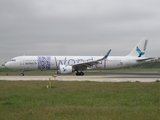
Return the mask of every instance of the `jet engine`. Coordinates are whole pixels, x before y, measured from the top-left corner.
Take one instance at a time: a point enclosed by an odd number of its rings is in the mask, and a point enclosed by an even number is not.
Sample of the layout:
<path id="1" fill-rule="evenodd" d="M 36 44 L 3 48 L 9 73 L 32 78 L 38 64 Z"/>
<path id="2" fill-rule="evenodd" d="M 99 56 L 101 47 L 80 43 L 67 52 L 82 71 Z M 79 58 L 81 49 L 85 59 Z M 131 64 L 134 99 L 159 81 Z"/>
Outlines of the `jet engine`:
<path id="1" fill-rule="evenodd" d="M 57 74 L 66 74 L 73 73 L 75 71 L 72 66 L 60 65 L 59 68 L 59 70 L 57 70 Z"/>

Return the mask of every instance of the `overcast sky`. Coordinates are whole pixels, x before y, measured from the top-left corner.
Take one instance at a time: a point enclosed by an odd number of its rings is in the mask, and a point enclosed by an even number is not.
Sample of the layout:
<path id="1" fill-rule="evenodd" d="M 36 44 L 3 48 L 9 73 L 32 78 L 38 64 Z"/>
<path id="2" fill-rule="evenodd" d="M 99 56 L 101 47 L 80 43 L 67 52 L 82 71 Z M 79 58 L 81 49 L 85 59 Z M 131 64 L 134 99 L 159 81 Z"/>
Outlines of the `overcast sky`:
<path id="1" fill-rule="evenodd" d="M 147 50 L 147 56 L 157 57 L 160 56 L 160 0 L 0 0 L 0 64 L 5 62 L 16 56 L 27 55 L 91 55 L 95 56 L 100 55 L 104 55 L 110 48 L 112 49 L 111 56 L 118 55 L 123 56 L 128 54 L 140 40 L 141 38 L 146 37 L 150 38 Z"/>

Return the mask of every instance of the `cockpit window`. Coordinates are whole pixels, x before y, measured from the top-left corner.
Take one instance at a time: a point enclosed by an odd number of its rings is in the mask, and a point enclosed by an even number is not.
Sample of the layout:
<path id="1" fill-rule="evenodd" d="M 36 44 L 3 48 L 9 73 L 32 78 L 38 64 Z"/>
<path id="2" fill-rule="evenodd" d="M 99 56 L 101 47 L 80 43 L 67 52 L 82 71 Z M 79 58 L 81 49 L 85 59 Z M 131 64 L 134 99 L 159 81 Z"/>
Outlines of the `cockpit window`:
<path id="1" fill-rule="evenodd" d="M 11 61 L 16 61 L 16 59 L 12 59 Z"/>

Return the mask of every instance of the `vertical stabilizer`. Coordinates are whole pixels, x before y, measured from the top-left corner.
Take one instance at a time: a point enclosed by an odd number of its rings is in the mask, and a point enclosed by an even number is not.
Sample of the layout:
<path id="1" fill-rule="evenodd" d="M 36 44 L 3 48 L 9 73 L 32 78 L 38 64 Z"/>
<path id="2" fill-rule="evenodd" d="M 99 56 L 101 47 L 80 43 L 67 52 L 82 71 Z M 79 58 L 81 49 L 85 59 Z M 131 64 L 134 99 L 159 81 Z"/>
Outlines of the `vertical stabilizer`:
<path id="1" fill-rule="evenodd" d="M 141 40 L 135 47 L 128 56 L 141 57 L 145 57 L 147 45 L 149 38 L 145 37 L 141 39 Z"/>

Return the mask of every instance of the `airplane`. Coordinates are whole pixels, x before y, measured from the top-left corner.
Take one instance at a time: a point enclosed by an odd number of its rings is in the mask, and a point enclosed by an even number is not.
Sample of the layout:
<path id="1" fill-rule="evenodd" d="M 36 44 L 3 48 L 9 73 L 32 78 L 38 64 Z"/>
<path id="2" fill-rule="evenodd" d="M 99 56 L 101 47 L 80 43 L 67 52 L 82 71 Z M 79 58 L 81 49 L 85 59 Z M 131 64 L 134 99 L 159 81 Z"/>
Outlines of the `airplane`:
<path id="1" fill-rule="evenodd" d="M 147 45 L 149 38 L 145 37 L 140 40 L 140 41 L 128 55 L 124 56 L 109 56 L 111 49 L 109 50 L 105 56 L 21 56 L 12 58 L 11 61 L 6 62 L 4 66 L 7 68 L 18 70 L 20 70 L 22 71 L 20 75 L 23 76 L 24 76 L 24 70 L 36 70 L 34 69 L 43 70 L 57 70 L 57 74 L 68 74 L 76 72 L 76 75 L 79 76 L 83 76 L 84 74 L 83 70 L 94 69 L 107 69 L 105 70 L 111 69 L 115 69 L 119 68 L 128 67 L 140 64 L 146 62 L 147 62 L 154 58 L 152 57 L 145 57 Z"/>

